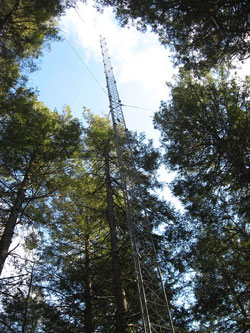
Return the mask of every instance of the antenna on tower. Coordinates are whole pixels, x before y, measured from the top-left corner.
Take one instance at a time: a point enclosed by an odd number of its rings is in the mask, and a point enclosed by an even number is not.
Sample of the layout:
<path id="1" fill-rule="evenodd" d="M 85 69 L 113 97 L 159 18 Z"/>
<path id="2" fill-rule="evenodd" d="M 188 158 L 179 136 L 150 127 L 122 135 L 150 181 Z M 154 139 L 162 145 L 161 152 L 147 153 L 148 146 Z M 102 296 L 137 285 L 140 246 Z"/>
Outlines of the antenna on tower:
<path id="1" fill-rule="evenodd" d="M 122 105 L 119 96 L 109 55 L 105 38 L 100 36 L 100 40 L 107 86 L 110 108 L 119 166 L 121 183 L 125 204 L 126 215 L 132 250 L 140 304 L 141 308 L 143 333 L 174 333 L 174 328 L 160 268 L 152 235 L 149 221 L 144 203 L 141 186 L 138 182 L 138 174 L 134 160 L 132 150 L 129 145 L 130 163 L 129 170 L 136 185 L 130 186 L 127 177 L 125 161 L 126 161 L 128 152 L 124 148 L 124 139 L 128 144 L 128 134 L 122 109 Z M 132 198 L 137 198 L 142 209 L 144 217 L 139 220 L 132 212 L 130 203 Z"/>

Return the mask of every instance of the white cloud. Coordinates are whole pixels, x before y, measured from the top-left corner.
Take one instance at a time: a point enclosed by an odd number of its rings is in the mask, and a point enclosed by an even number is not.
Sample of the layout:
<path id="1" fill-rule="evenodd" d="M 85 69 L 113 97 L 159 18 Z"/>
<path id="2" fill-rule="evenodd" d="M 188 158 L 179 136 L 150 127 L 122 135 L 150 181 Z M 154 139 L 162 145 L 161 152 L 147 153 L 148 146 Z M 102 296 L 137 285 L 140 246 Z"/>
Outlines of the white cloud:
<path id="1" fill-rule="evenodd" d="M 64 28 L 70 36 L 76 39 L 76 44 L 82 46 L 85 50 L 85 56 L 100 62 L 101 58 L 99 38 L 100 34 L 106 38 L 116 77 L 120 83 L 135 83 L 145 90 L 146 93 L 150 92 L 159 101 L 165 98 L 166 94 L 166 90 L 165 81 L 170 81 L 173 73 L 173 71 L 168 52 L 164 47 L 160 45 L 156 35 L 150 32 L 144 34 L 138 31 L 134 27 L 126 28 L 122 28 L 118 25 L 110 8 L 106 8 L 102 14 L 98 13 L 92 6 L 92 1 L 87 5 L 78 3 L 78 10 L 70 9 L 62 21 Z"/>

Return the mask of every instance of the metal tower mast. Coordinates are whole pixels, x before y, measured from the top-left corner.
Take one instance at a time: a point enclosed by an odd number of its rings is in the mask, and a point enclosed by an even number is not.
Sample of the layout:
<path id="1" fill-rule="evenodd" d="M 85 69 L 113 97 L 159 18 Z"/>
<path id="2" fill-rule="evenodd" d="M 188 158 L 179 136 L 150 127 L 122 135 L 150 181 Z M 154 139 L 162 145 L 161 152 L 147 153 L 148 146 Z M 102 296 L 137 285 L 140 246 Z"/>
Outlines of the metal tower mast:
<path id="1" fill-rule="evenodd" d="M 174 333 L 174 329 L 163 281 L 151 232 L 150 224 L 147 215 L 142 194 L 141 186 L 138 182 L 138 172 L 137 172 L 131 149 L 129 147 L 130 161 L 130 175 L 133 179 L 133 187 L 127 180 L 127 175 L 125 161 L 125 157 L 128 153 L 124 148 L 124 139 L 127 143 L 127 130 L 119 96 L 113 72 L 105 38 L 100 37 L 103 60 L 107 85 L 110 107 L 119 165 L 122 189 L 125 203 L 126 215 L 131 243 L 137 283 L 142 317 L 142 325 L 144 333 Z M 130 203 L 132 198 L 137 198 L 140 207 L 143 212 L 143 218 L 139 219 L 132 212 Z"/>

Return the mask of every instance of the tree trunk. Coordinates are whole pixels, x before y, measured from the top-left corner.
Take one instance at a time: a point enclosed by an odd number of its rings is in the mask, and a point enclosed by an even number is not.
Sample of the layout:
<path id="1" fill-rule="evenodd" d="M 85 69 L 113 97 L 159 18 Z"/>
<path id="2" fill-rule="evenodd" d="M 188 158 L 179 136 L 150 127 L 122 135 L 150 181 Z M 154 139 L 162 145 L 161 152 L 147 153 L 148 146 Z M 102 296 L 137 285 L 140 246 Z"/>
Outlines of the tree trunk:
<path id="1" fill-rule="evenodd" d="M 92 287 L 90 269 L 90 263 L 89 242 L 89 235 L 87 235 L 85 239 L 85 314 L 84 312 L 85 318 L 85 333 L 93 333 L 93 327 L 92 308 L 92 300 L 91 291 Z"/>
<path id="2" fill-rule="evenodd" d="M 12 241 L 17 220 L 19 214 L 23 203 L 25 199 L 25 195 L 29 182 L 29 173 L 27 172 L 24 177 L 17 194 L 14 204 L 12 208 L 4 229 L 0 242 L 0 277 L 2 272 L 6 258 L 7 258 L 10 245 Z"/>
<path id="3" fill-rule="evenodd" d="M 30 297 L 31 292 L 32 290 L 33 282 L 34 268 L 35 264 L 33 264 L 32 267 L 31 272 L 30 279 L 28 287 L 28 292 L 25 300 L 24 313 L 24 317 L 22 327 L 22 333 L 24 333 L 26 332 L 26 328 L 28 320 L 28 308 Z"/>
<path id="4" fill-rule="evenodd" d="M 112 193 L 110 174 L 109 156 L 106 153 L 105 160 L 105 180 L 107 200 L 107 216 L 110 230 L 111 244 L 112 269 L 113 273 L 113 279 L 115 296 L 117 308 L 116 319 L 116 333 L 126 333 L 126 329 L 127 325 L 126 321 L 127 305 L 125 289 L 124 289 L 122 281 L 121 266 L 119 252 L 118 241 L 116 229 L 116 222 L 114 214 L 114 205 Z"/>

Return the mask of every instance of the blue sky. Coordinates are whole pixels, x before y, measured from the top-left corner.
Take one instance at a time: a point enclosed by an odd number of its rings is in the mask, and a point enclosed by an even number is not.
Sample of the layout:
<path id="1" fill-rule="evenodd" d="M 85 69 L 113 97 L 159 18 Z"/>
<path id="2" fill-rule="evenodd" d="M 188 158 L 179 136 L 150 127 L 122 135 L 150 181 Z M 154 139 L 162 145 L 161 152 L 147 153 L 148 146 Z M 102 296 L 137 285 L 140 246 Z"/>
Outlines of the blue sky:
<path id="1" fill-rule="evenodd" d="M 30 85 L 38 88 L 40 99 L 51 109 L 57 108 L 59 111 L 65 104 L 70 106 L 74 115 L 80 118 L 83 106 L 89 108 L 93 113 L 102 114 L 107 114 L 109 110 L 108 99 L 100 85 L 105 89 L 106 85 L 99 41 L 100 34 L 106 38 L 121 100 L 123 104 L 158 110 L 161 99 L 167 100 L 168 90 L 164 81 L 171 81 L 173 70 L 168 51 L 160 45 L 155 35 L 149 32 L 144 35 L 133 28 L 122 28 L 117 24 L 111 9 L 106 9 L 103 14 L 98 14 L 89 0 L 89 6 L 79 3 L 77 10 L 72 9 L 68 11 L 66 16 L 61 19 L 60 26 L 63 31 L 64 41 L 52 43 L 50 51 L 44 51 L 44 55 L 38 60 L 39 71 L 34 72 L 30 77 Z M 156 139 L 159 135 L 153 128 L 152 121 L 153 111 L 124 107 L 123 109 L 128 129 L 146 132 L 147 136 Z M 79 58 L 79 55 L 99 82 L 99 85 Z"/>

